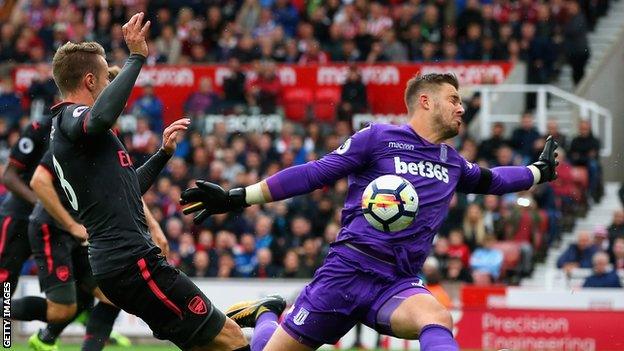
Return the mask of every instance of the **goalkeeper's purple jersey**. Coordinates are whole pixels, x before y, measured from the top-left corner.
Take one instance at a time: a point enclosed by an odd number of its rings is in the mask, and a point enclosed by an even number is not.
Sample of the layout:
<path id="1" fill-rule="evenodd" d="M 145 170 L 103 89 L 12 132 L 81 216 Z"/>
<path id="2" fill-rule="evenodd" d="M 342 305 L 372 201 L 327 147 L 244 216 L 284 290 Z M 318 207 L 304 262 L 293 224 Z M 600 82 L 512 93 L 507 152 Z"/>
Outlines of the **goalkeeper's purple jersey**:
<path id="1" fill-rule="evenodd" d="M 409 125 L 398 126 L 374 124 L 356 133 L 335 151 L 316 161 L 282 170 L 266 180 L 273 200 L 279 200 L 306 193 L 342 178 L 348 176 L 349 189 L 342 214 L 342 227 L 337 240 L 337 244 L 348 242 L 395 263 L 403 274 L 414 275 L 418 273 L 431 248 L 432 240 L 447 214 L 449 203 L 455 191 L 500 194 L 531 188 L 534 178 L 528 167 L 499 167 L 485 173 L 483 177 L 479 166 L 466 160 L 447 144 L 433 144 L 420 137 Z M 386 232 L 375 229 L 364 217 L 361 206 L 361 198 L 364 190 L 371 181 L 381 176 L 395 174 L 407 179 L 414 187 L 419 197 L 419 207 L 417 217 L 406 229 L 395 232 Z M 345 245 L 333 245 L 337 249 Z"/>
<path id="2" fill-rule="evenodd" d="M 342 227 L 337 242 L 347 241 L 365 245 L 375 251 L 390 256 L 394 256 L 399 260 L 406 259 L 419 269 L 430 250 L 433 238 L 447 215 L 449 203 L 456 189 L 470 191 L 479 182 L 480 170 L 478 166 L 468 162 L 453 148 L 445 144 L 433 144 L 418 136 L 409 125 L 372 125 L 354 135 L 328 157 L 336 158 L 337 161 L 355 165 L 354 170 L 348 177 L 349 188 L 342 215 Z M 367 185 L 376 178 L 388 174 L 395 174 L 408 180 L 415 187 L 419 200 L 418 213 L 414 221 L 406 229 L 395 232 L 385 232 L 375 229 L 364 217 L 362 211 L 362 194 Z"/>

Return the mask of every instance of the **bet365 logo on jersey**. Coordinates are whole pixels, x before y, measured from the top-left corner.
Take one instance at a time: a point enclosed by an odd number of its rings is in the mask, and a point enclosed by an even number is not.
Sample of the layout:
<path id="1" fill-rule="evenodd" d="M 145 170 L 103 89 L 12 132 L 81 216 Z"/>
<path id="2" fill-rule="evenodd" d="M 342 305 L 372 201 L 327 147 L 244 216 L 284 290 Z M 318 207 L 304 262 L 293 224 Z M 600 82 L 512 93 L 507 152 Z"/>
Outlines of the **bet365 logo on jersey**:
<path id="1" fill-rule="evenodd" d="M 404 162 L 400 160 L 400 157 L 394 157 L 394 161 L 395 169 L 396 174 L 406 174 L 408 173 L 414 175 L 432 179 L 435 178 L 448 184 L 449 180 L 448 170 L 446 167 L 427 161 L 421 161 L 417 163 L 413 162 Z"/>

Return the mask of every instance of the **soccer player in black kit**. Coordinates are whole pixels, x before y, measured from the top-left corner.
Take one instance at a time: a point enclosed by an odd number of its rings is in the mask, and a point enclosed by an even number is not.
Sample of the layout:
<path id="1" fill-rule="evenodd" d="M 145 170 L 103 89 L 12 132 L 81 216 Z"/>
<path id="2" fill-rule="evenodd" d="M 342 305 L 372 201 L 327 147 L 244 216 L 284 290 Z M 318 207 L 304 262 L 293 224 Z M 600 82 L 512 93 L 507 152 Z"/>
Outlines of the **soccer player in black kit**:
<path id="1" fill-rule="evenodd" d="M 10 192 L 0 206 L 0 282 L 11 282 L 11 297 L 16 289 L 20 271 L 25 260 L 30 256 L 31 252 L 28 236 L 28 219 L 38 198 L 28 184 L 41 158 L 48 148 L 48 140 L 50 132 L 51 120 L 50 116 L 43 116 L 38 120 L 33 120 L 23 131 L 17 143 L 12 147 L 8 164 L 3 175 L 3 182 Z"/>
<path id="2" fill-rule="evenodd" d="M 89 233 L 89 260 L 98 285 L 106 297 L 118 307 L 143 319 L 150 327 L 157 338 L 170 340 L 183 350 L 209 350 L 220 351 L 249 350 L 249 346 L 238 325 L 219 311 L 185 274 L 168 264 L 150 237 L 140 197 L 151 185 L 171 155 L 162 149 L 150 158 L 141 168 L 135 169 L 125 148 L 115 134 L 110 130 L 122 111 L 148 54 L 145 36 L 149 28 L 149 21 L 143 26 L 144 13 L 137 13 L 123 27 L 124 38 L 131 54 L 119 75 L 108 85 L 107 66 L 103 49 L 98 43 L 66 44 L 56 51 L 53 61 L 53 75 L 64 99 L 64 104 L 56 110 L 50 139 L 54 170 L 72 208 L 79 213 L 79 217 Z M 184 130 L 190 121 L 182 120 L 174 122 L 177 131 Z M 175 132 L 171 140 L 163 140 L 163 145 L 175 143 Z"/>

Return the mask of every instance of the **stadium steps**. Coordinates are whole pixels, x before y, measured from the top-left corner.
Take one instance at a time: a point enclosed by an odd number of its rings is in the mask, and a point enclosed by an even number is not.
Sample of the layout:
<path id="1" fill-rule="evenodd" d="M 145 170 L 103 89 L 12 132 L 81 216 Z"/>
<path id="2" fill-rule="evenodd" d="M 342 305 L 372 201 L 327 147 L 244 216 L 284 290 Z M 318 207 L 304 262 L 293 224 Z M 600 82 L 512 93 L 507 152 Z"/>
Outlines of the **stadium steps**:
<path id="1" fill-rule="evenodd" d="M 596 225 L 603 225 L 607 227 L 611 224 L 613 212 L 622 207 L 618 197 L 619 183 L 611 182 L 605 185 L 605 194 L 601 202 L 592 206 L 585 218 L 579 218 L 572 232 L 562 233 L 562 238 L 561 242 L 558 246 L 549 248 L 545 262 L 537 264 L 531 277 L 521 280 L 521 286 L 530 287 L 536 287 L 549 289 L 558 288 L 572 288 L 583 282 L 581 278 L 567 278 L 556 266 L 557 259 L 575 239 L 577 233 L 582 230 L 593 231 Z"/>
<path id="2" fill-rule="evenodd" d="M 608 51 L 611 46 L 617 44 L 617 39 L 621 31 L 624 30 L 624 1 L 610 2 L 612 3 L 607 15 L 599 20 L 593 32 L 588 33 L 588 40 L 591 52 L 591 56 L 586 68 L 586 74 L 597 67 L 601 59 Z M 559 76 L 554 85 L 562 89 L 570 92 L 574 90 L 571 67 L 568 65 L 564 65 Z"/>
<path id="3" fill-rule="evenodd" d="M 608 49 L 613 45 L 617 44 L 617 39 L 621 31 L 624 30 L 624 1 L 618 1 L 616 2 L 611 2 L 610 8 L 607 15 L 598 21 L 594 31 L 588 35 L 588 39 L 592 54 L 587 66 L 587 72 L 590 72 L 598 67 L 598 65 L 604 55 L 608 53 Z"/>
<path id="4" fill-rule="evenodd" d="M 594 31 L 588 34 L 588 40 L 592 54 L 586 68 L 586 74 L 598 68 L 598 64 L 612 45 L 616 45 L 620 33 L 624 28 L 624 1 L 612 2 L 607 16 L 600 19 L 597 24 Z M 575 110 L 573 106 L 569 103 L 560 99 L 553 98 L 549 101 L 548 118 L 556 120 L 558 122 L 561 132 L 567 135 L 576 135 L 576 125 L 573 118 Z M 561 69 L 558 79 L 552 84 L 565 91 L 574 92 L 575 88 L 572 77 L 572 70 L 570 66 L 566 64 Z"/>

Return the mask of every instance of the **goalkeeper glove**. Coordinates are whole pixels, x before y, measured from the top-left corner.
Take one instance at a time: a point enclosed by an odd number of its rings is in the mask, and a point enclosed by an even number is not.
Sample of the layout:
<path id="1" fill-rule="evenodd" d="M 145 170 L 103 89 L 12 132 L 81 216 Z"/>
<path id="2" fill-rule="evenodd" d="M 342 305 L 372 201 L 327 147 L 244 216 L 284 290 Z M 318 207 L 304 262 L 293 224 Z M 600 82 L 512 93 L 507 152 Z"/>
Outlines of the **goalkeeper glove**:
<path id="1" fill-rule="evenodd" d="M 194 218 L 194 223 L 201 223 L 208 217 L 214 214 L 219 214 L 237 211 L 249 206 L 245 200 L 246 193 L 244 188 L 237 188 L 226 191 L 216 184 L 200 180 L 196 182 L 197 187 L 186 189 L 181 195 L 181 199 L 180 203 L 183 205 L 191 204 L 183 209 L 184 215 L 198 212 Z"/>
<path id="2" fill-rule="evenodd" d="M 537 161 L 531 165 L 538 169 L 540 173 L 540 178 L 538 184 L 555 180 L 557 176 L 556 168 L 559 163 L 556 159 L 558 155 L 556 151 L 555 151 L 559 144 L 549 135 L 546 141 L 544 148 Z"/>

